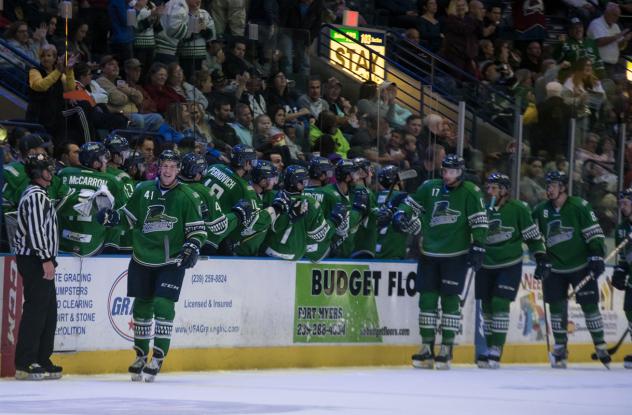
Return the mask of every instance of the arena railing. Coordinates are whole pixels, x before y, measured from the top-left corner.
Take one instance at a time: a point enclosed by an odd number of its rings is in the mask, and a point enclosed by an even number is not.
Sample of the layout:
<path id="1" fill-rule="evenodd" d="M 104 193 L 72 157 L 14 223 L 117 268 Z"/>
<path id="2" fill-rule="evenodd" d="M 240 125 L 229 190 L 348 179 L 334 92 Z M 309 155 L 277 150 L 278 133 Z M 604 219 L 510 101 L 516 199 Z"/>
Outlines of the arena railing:
<path id="1" fill-rule="evenodd" d="M 0 85 L 4 87 L 22 99 L 26 100 L 28 96 L 28 72 L 30 68 L 41 66 L 39 64 L 28 57 L 8 43 L 5 39 L 0 38 Z"/>

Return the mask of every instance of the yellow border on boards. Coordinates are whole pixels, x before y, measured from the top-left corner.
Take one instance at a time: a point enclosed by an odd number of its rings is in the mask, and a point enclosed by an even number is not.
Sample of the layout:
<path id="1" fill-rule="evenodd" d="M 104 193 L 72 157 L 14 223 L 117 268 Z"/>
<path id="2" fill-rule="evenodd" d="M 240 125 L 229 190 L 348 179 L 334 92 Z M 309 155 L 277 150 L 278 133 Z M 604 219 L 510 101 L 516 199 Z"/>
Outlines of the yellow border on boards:
<path id="1" fill-rule="evenodd" d="M 410 355 L 417 351 L 418 347 L 385 345 L 335 346 L 305 345 L 301 346 L 258 348 L 171 349 L 165 362 L 164 371 L 199 371 L 288 368 L 410 365 Z M 54 362 L 64 367 L 64 373 L 77 374 L 125 373 L 134 356 L 133 350 L 93 351 L 55 354 L 53 358 Z M 548 363 L 545 344 L 506 345 L 502 363 Z M 591 344 L 569 345 L 569 362 L 590 362 L 590 354 L 595 350 Z M 455 347 L 454 363 L 473 363 L 474 345 L 464 345 Z M 621 362 L 624 356 L 632 352 L 632 344 L 628 344 L 622 346 L 614 357 L 614 362 Z"/>

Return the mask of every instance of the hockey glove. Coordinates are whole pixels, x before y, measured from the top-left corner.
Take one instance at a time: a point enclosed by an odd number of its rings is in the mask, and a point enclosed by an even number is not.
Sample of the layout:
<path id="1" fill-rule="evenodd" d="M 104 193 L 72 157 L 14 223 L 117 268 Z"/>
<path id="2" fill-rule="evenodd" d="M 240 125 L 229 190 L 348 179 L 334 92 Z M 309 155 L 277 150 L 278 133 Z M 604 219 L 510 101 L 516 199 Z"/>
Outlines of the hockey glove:
<path id="1" fill-rule="evenodd" d="M 253 218 L 254 214 L 254 209 L 251 202 L 245 199 L 241 199 L 233 206 L 231 210 L 237 217 L 241 224 L 245 227 L 249 225 Z"/>
<path id="2" fill-rule="evenodd" d="M 471 247 L 468 254 L 467 261 L 468 266 L 472 268 L 475 273 L 481 268 L 484 257 L 486 252 L 484 247 L 478 244 L 474 243 Z"/>
<path id="3" fill-rule="evenodd" d="M 626 278 L 628 277 L 630 269 L 629 268 L 629 264 L 626 262 L 620 262 L 614 269 L 612 277 L 612 286 L 617 289 L 621 290 L 625 290 L 626 286 Z"/>
<path id="4" fill-rule="evenodd" d="M 102 225 L 106 227 L 112 227 L 117 226 L 120 222 L 120 215 L 117 211 L 112 209 L 105 208 L 98 211 L 96 217 L 97 222 Z"/>
<path id="5" fill-rule="evenodd" d="M 603 257 L 599 256 L 592 256 L 588 258 L 588 265 L 587 269 L 592 275 L 595 280 L 597 280 L 601 274 L 605 271 L 605 265 Z"/>
<path id="6" fill-rule="evenodd" d="M 537 280 L 544 280 L 548 278 L 550 274 L 552 268 L 552 264 L 547 254 L 543 253 L 539 253 L 535 255 L 536 263 L 536 267 L 534 273 L 534 278 Z"/>
<path id="7" fill-rule="evenodd" d="M 386 205 L 382 207 L 378 211 L 377 215 L 376 220 L 378 227 L 379 228 L 383 228 L 389 225 L 393 217 L 394 213 L 390 206 Z"/>
<path id="8" fill-rule="evenodd" d="M 393 216 L 392 223 L 395 230 L 399 232 L 405 233 L 409 230 L 411 220 L 408 216 L 404 211 L 398 210 Z"/>
<path id="9" fill-rule="evenodd" d="M 278 215 L 288 212 L 290 210 L 291 200 L 289 195 L 285 190 L 281 190 L 276 193 L 271 205 L 277 214 Z"/>
<path id="10" fill-rule="evenodd" d="M 309 207 L 307 200 L 303 199 L 304 200 L 297 200 L 293 201 L 292 205 L 288 213 L 291 222 L 294 223 L 306 215 Z"/>
<path id="11" fill-rule="evenodd" d="M 346 205 L 342 203 L 336 203 L 330 214 L 330 218 L 335 227 L 338 228 L 346 220 L 348 213 L 348 209 Z"/>
<path id="12" fill-rule="evenodd" d="M 363 187 L 358 187 L 354 189 L 353 195 L 353 199 L 352 208 L 358 211 L 364 216 L 367 214 L 369 206 L 369 194 L 367 190 Z"/>
<path id="13" fill-rule="evenodd" d="M 180 253 L 177 258 L 176 261 L 178 265 L 186 269 L 194 267 L 198 259 L 199 255 L 199 246 L 197 240 L 192 240 L 185 242 Z"/>

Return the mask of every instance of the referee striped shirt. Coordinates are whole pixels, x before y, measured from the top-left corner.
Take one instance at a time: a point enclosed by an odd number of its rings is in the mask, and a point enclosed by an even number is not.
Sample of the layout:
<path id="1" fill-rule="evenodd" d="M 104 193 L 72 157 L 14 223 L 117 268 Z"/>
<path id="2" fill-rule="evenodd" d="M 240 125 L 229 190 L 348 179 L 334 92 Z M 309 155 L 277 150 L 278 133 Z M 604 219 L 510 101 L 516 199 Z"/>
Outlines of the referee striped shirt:
<path id="1" fill-rule="evenodd" d="M 32 184 L 25 189 L 19 202 L 17 213 L 17 229 L 14 240 L 15 251 L 16 255 L 36 255 L 43 261 L 49 260 L 57 256 L 59 245 L 58 227 L 56 211 L 54 206 L 48 196 L 46 189 L 38 185 Z"/>

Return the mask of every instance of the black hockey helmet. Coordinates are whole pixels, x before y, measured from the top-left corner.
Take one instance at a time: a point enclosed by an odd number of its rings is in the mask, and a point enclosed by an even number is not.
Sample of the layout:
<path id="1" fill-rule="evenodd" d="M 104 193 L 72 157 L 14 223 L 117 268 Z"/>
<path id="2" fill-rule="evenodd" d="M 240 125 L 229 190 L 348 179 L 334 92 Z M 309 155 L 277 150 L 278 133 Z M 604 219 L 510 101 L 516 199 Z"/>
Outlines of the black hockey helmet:
<path id="1" fill-rule="evenodd" d="M 104 143 L 105 146 L 111 155 L 118 154 L 123 154 L 123 152 L 129 152 L 130 148 L 128 140 L 124 137 L 116 134 L 111 134 L 105 138 Z"/>
<path id="2" fill-rule="evenodd" d="M 628 187 L 630 188 L 625 189 L 620 192 L 619 193 L 619 199 L 627 199 L 632 200 L 632 187 Z"/>
<path id="3" fill-rule="evenodd" d="M 455 154 L 447 154 L 442 161 L 442 168 L 453 169 L 464 169 L 465 167 L 465 162 L 463 158 Z"/>
<path id="4" fill-rule="evenodd" d="M 123 170 L 129 174 L 134 180 L 142 180 L 144 173 L 146 169 L 144 156 L 138 151 L 132 151 L 125 161 L 123 166 Z"/>
<path id="5" fill-rule="evenodd" d="M 299 183 L 303 183 L 304 188 L 309 178 L 309 174 L 306 168 L 302 166 L 298 165 L 290 165 L 285 169 L 283 181 L 284 185 L 284 190 L 290 193 L 299 193 L 302 191 L 297 187 Z"/>
<path id="6" fill-rule="evenodd" d="M 107 163 L 107 159 L 108 151 L 102 142 L 89 142 L 84 144 L 80 148 L 79 157 L 79 161 L 81 165 L 92 170 L 94 161 L 99 161 L 103 163 Z"/>
<path id="7" fill-rule="evenodd" d="M 352 160 L 354 164 L 359 168 L 357 169 L 362 169 L 368 174 L 372 166 L 370 161 L 365 158 L 361 157 L 357 157 Z"/>
<path id="8" fill-rule="evenodd" d="M 256 159 L 256 152 L 252 147 L 245 144 L 238 144 L 231 148 L 230 157 L 230 162 L 232 167 L 244 167 L 247 161 L 252 161 Z"/>
<path id="9" fill-rule="evenodd" d="M 253 163 L 253 168 L 251 172 L 251 178 L 253 183 L 257 183 L 264 179 L 269 179 L 278 176 L 278 171 L 271 161 L 267 160 L 254 160 Z"/>
<path id="10" fill-rule="evenodd" d="M 31 180 L 41 178 L 43 170 L 48 170 L 53 176 L 55 173 L 55 165 L 54 160 L 44 153 L 39 154 L 35 154 L 27 156 L 24 161 L 25 171 L 27 175 Z"/>
<path id="11" fill-rule="evenodd" d="M 499 187 L 503 187 L 508 190 L 511 188 L 511 180 L 508 175 L 498 172 L 494 172 L 489 175 L 487 179 L 487 183 L 493 184 L 497 184 Z"/>
<path id="12" fill-rule="evenodd" d="M 182 164 L 180 174 L 184 179 L 193 180 L 197 174 L 203 174 L 206 170 L 208 166 L 204 156 L 199 154 L 193 153 L 192 152 L 184 155 L 182 159 Z"/>
<path id="13" fill-rule="evenodd" d="M 387 165 L 381 169 L 378 173 L 378 181 L 380 185 L 384 188 L 389 188 L 394 185 L 400 181 L 399 176 L 399 171 L 400 171 L 399 167 L 392 165 Z"/>
<path id="14" fill-rule="evenodd" d="M 163 150 L 160 154 L 158 158 L 160 164 L 167 161 L 172 161 L 177 163 L 178 168 L 182 167 L 181 166 L 181 158 L 178 152 L 170 149 L 166 149 L 168 150 Z"/>
<path id="15" fill-rule="evenodd" d="M 344 181 L 347 176 L 353 173 L 360 168 L 351 160 L 347 159 L 341 159 L 336 163 L 335 170 L 335 174 L 336 180 L 341 182 Z"/>
<path id="16" fill-rule="evenodd" d="M 309 176 L 313 179 L 319 179 L 322 174 L 326 174 L 328 178 L 329 177 L 333 176 L 334 167 L 328 159 L 324 157 L 320 156 L 314 156 L 310 159 L 308 168 L 309 170 Z"/>
<path id="17" fill-rule="evenodd" d="M 568 176 L 565 172 L 561 171 L 551 171 L 545 174 L 545 180 L 547 184 L 554 182 L 558 182 L 564 185 L 568 185 Z"/>

